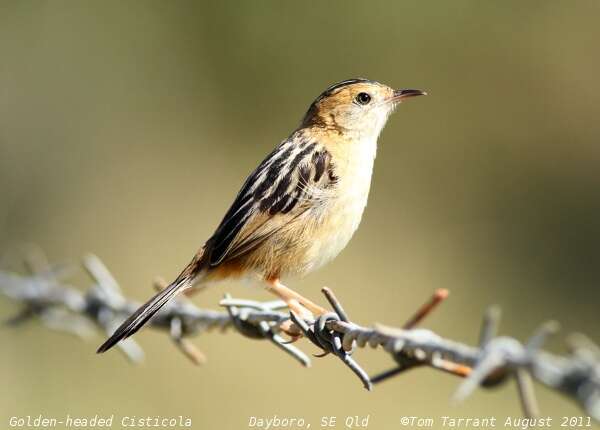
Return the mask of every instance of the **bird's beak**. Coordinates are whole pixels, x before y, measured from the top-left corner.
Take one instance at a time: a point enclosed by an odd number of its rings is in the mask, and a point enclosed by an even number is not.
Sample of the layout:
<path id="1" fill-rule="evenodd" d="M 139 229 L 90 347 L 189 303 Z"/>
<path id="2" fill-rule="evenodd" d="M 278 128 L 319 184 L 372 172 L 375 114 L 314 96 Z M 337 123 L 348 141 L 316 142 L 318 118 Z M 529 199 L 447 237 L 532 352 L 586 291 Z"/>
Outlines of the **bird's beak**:
<path id="1" fill-rule="evenodd" d="M 391 99 L 392 102 L 400 102 L 402 101 L 406 98 L 424 95 L 428 95 L 425 91 L 414 89 L 401 89 L 399 90 L 395 90 Z"/>

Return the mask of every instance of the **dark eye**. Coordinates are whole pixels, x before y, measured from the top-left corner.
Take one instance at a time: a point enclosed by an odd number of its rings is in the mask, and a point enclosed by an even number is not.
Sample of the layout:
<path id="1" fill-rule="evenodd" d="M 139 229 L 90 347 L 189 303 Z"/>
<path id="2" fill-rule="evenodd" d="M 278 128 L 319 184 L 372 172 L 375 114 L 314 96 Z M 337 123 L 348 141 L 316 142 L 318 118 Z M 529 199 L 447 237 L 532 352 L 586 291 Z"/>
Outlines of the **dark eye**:
<path id="1" fill-rule="evenodd" d="M 359 104 L 364 105 L 368 104 L 371 100 L 371 96 L 368 93 L 362 92 L 356 96 L 356 100 Z"/>

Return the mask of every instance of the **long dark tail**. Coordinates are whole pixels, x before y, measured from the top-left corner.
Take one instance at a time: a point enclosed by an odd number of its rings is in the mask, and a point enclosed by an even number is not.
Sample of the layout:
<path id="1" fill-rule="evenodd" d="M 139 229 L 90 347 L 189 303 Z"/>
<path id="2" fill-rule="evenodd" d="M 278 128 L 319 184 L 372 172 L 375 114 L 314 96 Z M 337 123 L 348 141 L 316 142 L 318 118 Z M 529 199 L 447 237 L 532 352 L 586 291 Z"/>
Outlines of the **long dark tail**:
<path id="1" fill-rule="evenodd" d="M 138 331 L 157 312 L 175 296 L 190 286 L 194 281 L 200 269 L 200 255 L 197 255 L 192 261 L 177 278 L 176 280 L 167 287 L 159 292 L 139 308 L 121 324 L 113 334 L 98 348 L 97 353 L 103 353 L 111 348 L 120 341 L 129 337 Z"/>

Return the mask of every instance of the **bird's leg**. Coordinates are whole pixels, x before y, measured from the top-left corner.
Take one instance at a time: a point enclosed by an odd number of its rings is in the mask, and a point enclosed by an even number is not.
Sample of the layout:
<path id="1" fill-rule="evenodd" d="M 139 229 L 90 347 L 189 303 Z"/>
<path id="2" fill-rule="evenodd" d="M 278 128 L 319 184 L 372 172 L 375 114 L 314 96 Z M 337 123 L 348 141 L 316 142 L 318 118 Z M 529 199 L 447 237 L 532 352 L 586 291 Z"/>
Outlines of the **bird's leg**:
<path id="1" fill-rule="evenodd" d="M 267 290 L 275 295 L 285 302 L 292 311 L 304 319 L 313 319 L 313 314 L 317 315 L 321 315 L 327 312 L 327 310 L 302 296 L 296 292 L 281 283 L 278 278 L 266 280 Z"/>

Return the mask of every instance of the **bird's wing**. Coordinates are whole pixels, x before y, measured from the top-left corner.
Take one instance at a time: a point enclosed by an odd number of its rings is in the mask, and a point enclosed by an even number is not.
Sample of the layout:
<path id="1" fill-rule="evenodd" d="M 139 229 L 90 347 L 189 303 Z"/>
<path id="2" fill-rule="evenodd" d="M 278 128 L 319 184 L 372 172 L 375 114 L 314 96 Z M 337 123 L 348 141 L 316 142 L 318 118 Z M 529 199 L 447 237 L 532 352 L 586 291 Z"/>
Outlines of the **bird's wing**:
<path id="1" fill-rule="evenodd" d="M 255 248 L 272 235 L 283 229 L 308 210 L 322 204 L 333 191 L 337 178 L 334 172 L 330 154 L 322 145 L 305 139 L 300 135 L 294 135 L 277 147 L 248 178 L 215 233 L 207 243 L 209 250 L 208 263 L 213 266 L 242 255 Z"/>

